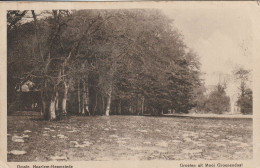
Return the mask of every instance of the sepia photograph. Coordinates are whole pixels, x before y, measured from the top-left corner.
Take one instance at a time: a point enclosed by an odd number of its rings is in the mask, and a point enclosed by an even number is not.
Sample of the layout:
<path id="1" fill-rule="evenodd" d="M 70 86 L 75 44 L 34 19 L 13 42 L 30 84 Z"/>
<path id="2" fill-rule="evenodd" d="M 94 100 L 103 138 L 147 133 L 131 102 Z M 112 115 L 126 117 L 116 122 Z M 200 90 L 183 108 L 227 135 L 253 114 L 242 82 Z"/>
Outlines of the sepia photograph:
<path id="1" fill-rule="evenodd" d="M 178 8 L 172 3 L 161 7 L 155 5 L 134 7 L 111 7 L 82 8 L 19 8 L 5 11 L 6 25 L 6 59 L 7 75 L 6 120 L 7 162 L 98 161 L 192 161 L 200 160 L 207 161 L 221 160 L 238 162 L 211 164 L 204 164 L 203 167 L 243 167 L 242 161 L 253 160 L 253 120 L 255 113 L 253 109 L 254 91 L 255 44 L 254 23 L 251 12 L 251 3 L 243 8 L 207 3 L 210 5 L 182 5 Z M 182 162 L 179 167 L 196 167 L 199 165 Z M 252 2 L 256 8 L 260 8 L 257 2 Z"/>

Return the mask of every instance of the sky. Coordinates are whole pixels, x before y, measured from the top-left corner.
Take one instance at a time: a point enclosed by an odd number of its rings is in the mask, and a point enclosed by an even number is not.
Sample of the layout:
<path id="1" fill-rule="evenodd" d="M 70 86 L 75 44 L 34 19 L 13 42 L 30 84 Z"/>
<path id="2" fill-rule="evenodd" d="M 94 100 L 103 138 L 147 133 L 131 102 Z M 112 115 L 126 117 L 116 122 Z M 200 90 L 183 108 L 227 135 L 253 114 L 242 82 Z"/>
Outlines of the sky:
<path id="1" fill-rule="evenodd" d="M 227 75 L 231 75 L 232 71 L 237 67 L 243 67 L 248 69 L 252 69 L 252 40 L 253 36 L 252 31 L 252 22 L 250 17 L 248 8 L 233 8 L 222 6 L 223 7 L 213 5 L 208 7 L 172 8 L 163 10 L 166 15 L 174 20 L 174 26 L 177 27 L 183 36 L 184 40 L 188 47 L 195 51 L 200 58 L 201 65 L 201 69 L 205 74 L 203 76 L 206 85 L 215 85 L 219 80 L 219 76 Z"/>

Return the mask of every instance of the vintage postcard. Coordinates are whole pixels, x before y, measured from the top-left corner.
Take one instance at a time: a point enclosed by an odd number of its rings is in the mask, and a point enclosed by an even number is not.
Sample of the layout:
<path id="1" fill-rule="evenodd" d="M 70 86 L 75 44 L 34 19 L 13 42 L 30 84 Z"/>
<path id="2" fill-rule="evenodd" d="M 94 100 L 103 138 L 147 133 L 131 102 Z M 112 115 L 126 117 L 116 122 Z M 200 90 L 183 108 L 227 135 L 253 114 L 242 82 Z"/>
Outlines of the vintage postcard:
<path id="1" fill-rule="evenodd" d="M 228 2 L 200 1 L 156 2 L 149 1 L 145 2 L 0 2 L 1 67 L 0 86 L 1 95 L 0 138 L 0 168 L 69 168 L 124 167 L 135 168 L 139 167 L 160 168 L 168 167 L 175 168 L 260 168 L 260 138 L 259 89 L 260 67 L 260 3 L 251 1 Z"/>

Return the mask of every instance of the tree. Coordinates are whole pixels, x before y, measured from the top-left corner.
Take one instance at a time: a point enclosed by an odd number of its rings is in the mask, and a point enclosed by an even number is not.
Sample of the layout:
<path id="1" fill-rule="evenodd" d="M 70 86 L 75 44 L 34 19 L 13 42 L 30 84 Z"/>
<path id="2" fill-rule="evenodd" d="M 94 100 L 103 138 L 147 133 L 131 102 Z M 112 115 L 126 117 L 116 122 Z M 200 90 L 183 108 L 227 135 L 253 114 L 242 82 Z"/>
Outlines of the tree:
<path id="1" fill-rule="evenodd" d="M 206 101 L 206 108 L 205 106 L 206 111 L 210 112 L 210 111 L 214 113 L 221 114 L 224 112 L 229 111 L 230 109 L 230 99 L 226 94 L 225 89 L 225 85 L 218 84 L 215 89 L 215 90 L 211 92 L 207 100 Z"/>
<path id="2" fill-rule="evenodd" d="M 208 98 L 206 94 L 205 96 L 206 89 L 204 85 L 201 85 L 201 86 L 194 89 L 193 97 L 194 109 L 199 112 L 205 112 L 206 102 L 207 104 L 207 98 Z"/>
<path id="3" fill-rule="evenodd" d="M 8 46 L 8 59 L 13 58 L 15 63 L 21 62 L 19 66 L 23 68 L 23 70 L 19 72 L 20 77 L 16 77 L 20 80 L 25 81 L 29 79 L 35 83 L 39 87 L 41 91 L 42 103 L 42 110 L 44 114 L 45 118 L 52 120 L 56 118 L 55 107 L 58 97 L 58 90 L 61 80 L 62 75 L 61 70 L 62 65 L 64 56 L 62 58 L 61 47 L 57 45 L 59 44 L 59 34 L 64 21 L 61 21 L 61 15 L 64 15 L 63 12 L 54 10 L 51 12 L 45 12 L 49 15 L 44 17 L 46 19 L 38 19 L 35 11 L 31 11 L 32 21 L 27 21 L 23 24 L 16 28 L 16 30 L 12 29 L 7 38 L 11 40 Z M 21 45 L 12 45 L 12 43 L 18 43 Z M 17 52 L 21 56 L 17 58 Z M 14 66 L 10 65 L 9 67 L 15 68 Z M 43 13 L 37 14 L 43 16 Z M 76 47 L 72 47 L 72 51 Z M 11 70 L 8 72 L 12 72 L 15 70 Z M 22 63 L 21 60 L 26 60 Z M 19 36 L 14 37 L 15 34 Z M 64 57 L 67 58 L 68 56 Z"/>
<path id="4" fill-rule="evenodd" d="M 26 73 L 30 70 L 32 66 L 30 65 L 31 61 L 30 53 L 28 50 L 24 50 L 25 47 L 32 48 L 29 44 L 29 41 L 34 42 L 33 36 L 29 34 L 34 30 L 32 24 L 26 23 L 22 26 L 22 20 L 28 11 L 8 11 L 7 14 L 7 56 L 8 54 L 7 61 L 7 71 L 8 75 L 7 79 L 8 83 L 7 88 L 7 96 L 8 108 L 11 106 L 17 106 L 17 96 L 19 99 L 20 92 L 16 91 L 29 79 Z M 23 33 L 19 32 L 23 31 Z"/>
<path id="5" fill-rule="evenodd" d="M 241 113 L 246 114 L 252 114 L 252 103 L 253 105 L 252 91 L 249 87 L 249 86 L 251 71 L 243 68 L 239 68 L 235 70 L 234 69 L 234 74 L 236 78 L 240 83 L 240 84 L 239 88 L 240 92 L 237 102 L 238 106 L 240 107 Z"/>
<path id="6" fill-rule="evenodd" d="M 249 88 L 247 88 L 247 90 L 246 88 L 242 97 L 241 95 L 237 101 L 238 106 L 241 108 L 241 112 L 244 114 L 252 114 L 253 109 L 251 108 L 253 108 L 252 104 L 253 100 L 252 95 L 252 90 Z"/>

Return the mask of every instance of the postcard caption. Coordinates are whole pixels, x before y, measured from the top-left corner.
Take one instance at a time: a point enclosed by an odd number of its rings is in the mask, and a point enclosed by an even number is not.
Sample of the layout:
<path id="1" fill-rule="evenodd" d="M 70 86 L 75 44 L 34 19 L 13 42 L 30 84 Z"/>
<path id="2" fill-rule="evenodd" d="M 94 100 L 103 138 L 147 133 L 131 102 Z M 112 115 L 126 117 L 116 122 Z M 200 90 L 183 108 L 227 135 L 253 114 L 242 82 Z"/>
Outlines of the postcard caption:
<path id="1" fill-rule="evenodd" d="M 192 164 L 180 163 L 180 168 L 241 168 L 243 167 L 243 163 L 204 163 Z"/>

